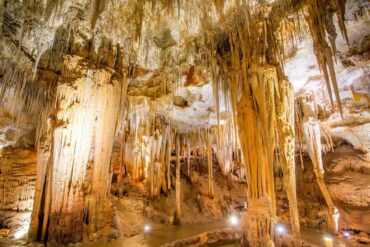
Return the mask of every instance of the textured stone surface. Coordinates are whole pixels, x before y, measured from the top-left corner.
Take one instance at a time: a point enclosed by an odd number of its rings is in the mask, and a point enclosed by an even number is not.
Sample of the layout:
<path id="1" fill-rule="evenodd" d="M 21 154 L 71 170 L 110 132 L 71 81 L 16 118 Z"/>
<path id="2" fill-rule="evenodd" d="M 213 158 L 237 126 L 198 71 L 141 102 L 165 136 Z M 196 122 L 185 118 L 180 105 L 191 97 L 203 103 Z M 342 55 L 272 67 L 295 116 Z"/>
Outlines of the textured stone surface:
<path id="1" fill-rule="evenodd" d="M 299 236 L 297 205 L 302 223 L 325 229 L 334 209 L 338 207 L 342 216 L 339 226 L 343 229 L 366 231 L 368 201 L 369 123 L 369 3 L 365 0 L 282 0 L 260 1 L 218 0 L 161 1 L 157 0 L 76 0 L 66 1 L 54 0 L 42 1 L 0 0 L 0 133 L 2 200 L 0 210 L 9 213 L 3 226 L 13 227 L 29 220 L 29 211 L 33 210 L 31 233 L 32 239 L 62 243 L 114 238 L 119 235 L 110 193 L 119 196 L 130 195 L 130 189 L 140 187 L 132 195 L 138 197 L 130 202 L 114 203 L 118 207 L 129 208 L 130 215 L 140 215 L 169 224 L 176 221 L 192 222 L 192 216 L 219 217 L 228 213 L 233 196 L 225 196 L 226 188 L 247 184 L 245 195 L 238 200 L 239 208 L 247 207 L 243 242 L 264 246 L 273 246 L 275 215 L 288 218 L 286 211 L 290 212 L 295 236 Z M 337 158 L 334 149 L 344 143 L 350 143 L 360 153 Z M 163 203 L 168 212 L 148 206 L 149 197 L 156 206 Z M 313 166 L 306 161 L 299 164 L 309 153 Z M 13 199 L 9 192 L 13 185 L 15 195 Z M 15 210 L 28 211 L 23 214 L 14 213 Z M 141 218 L 134 228 L 146 221 Z M 171 198 L 173 202 L 166 204 L 165 198 Z M 137 234 L 133 229 L 125 235 Z M 288 90 L 292 84 L 295 94 Z M 356 236 L 363 241 L 366 235 Z M 296 188 L 301 194 L 296 199 Z"/>

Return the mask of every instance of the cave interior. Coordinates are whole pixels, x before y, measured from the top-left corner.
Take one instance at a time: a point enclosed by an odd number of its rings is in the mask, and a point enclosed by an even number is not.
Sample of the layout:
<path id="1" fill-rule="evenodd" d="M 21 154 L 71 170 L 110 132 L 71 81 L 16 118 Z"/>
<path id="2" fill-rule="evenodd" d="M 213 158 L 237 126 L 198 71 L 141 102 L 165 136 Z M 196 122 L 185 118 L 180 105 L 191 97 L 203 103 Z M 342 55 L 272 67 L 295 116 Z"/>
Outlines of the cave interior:
<path id="1" fill-rule="evenodd" d="M 0 245 L 13 247 L 68 246 L 104 247 L 113 246 L 142 247 L 148 246 L 299 247 L 354 247 L 370 245 L 370 0 L 54 0 L 0 0 Z"/>

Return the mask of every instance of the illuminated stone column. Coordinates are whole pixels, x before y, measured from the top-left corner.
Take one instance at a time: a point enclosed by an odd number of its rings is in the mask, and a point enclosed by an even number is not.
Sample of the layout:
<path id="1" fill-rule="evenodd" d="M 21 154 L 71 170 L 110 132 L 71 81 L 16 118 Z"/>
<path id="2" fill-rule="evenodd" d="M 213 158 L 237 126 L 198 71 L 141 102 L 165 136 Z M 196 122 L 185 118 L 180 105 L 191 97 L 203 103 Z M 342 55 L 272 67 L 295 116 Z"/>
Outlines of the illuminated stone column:
<path id="1" fill-rule="evenodd" d="M 282 81 L 279 84 L 279 95 L 280 97 L 277 106 L 277 127 L 279 154 L 279 163 L 283 172 L 283 179 L 284 187 L 286 191 L 289 203 L 290 217 L 291 224 L 294 237 L 299 237 L 300 233 L 300 227 L 298 210 L 296 190 L 295 154 L 294 108 L 294 93 L 292 85 L 287 81 Z"/>
<path id="2" fill-rule="evenodd" d="M 272 180 L 269 170 L 270 168 L 268 154 L 269 141 L 272 141 L 267 134 L 267 119 L 263 116 L 268 112 L 264 102 L 269 101 L 265 97 L 268 86 L 271 85 L 267 77 L 268 73 L 276 71 L 262 70 L 258 81 L 257 78 L 257 72 L 252 74 L 250 83 L 256 87 L 253 92 L 250 87 L 245 87 L 237 106 L 237 118 L 240 142 L 247 175 L 248 189 L 248 208 L 245 213 L 243 221 L 244 225 L 244 235 L 245 233 L 244 244 L 247 246 L 254 246 L 269 247 L 274 246 L 273 239 L 274 219 L 272 205 L 272 192 L 270 191 Z"/>
<path id="3" fill-rule="evenodd" d="M 76 56 L 65 56 L 62 74 L 58 82 L 55 104 L 47 122 L 47 129 L 44 134 L 37 151 L 38 155 L 36 190 L 30 233 L 33 240 L 54 241 L 64 244 L 81 241 L 84 235 L 91 240 L 94 233 L 113 222 L 113 212 L 108 198 L 111 178 L 110 160 L 120 104 L 121 90 L 123 82 L 117 74 L 109 68 L 99 67 L 84 59 Z"/>

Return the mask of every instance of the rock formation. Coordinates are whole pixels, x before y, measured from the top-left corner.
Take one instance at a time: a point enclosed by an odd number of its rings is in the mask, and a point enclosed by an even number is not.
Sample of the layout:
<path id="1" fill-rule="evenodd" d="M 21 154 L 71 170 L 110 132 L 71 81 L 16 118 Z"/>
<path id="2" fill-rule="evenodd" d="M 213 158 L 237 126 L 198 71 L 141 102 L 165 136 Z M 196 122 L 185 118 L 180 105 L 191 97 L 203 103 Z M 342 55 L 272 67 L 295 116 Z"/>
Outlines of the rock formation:
<path id="1" fill-rule="evenodd" d="M 146 0 L 90 1 L 84 0 L 58 1 L 54 0 L 40 1 L 0 0 L 0 235 L 11 241 L 21 238 L 31 241 L 67 245 L 71 243 L 108 240 L 142 234 L 173 224 L 184 230 L 187 225 L 230 216 L 231 230 L 209 229 L 204 232 L 171 241 L 174 245 L 222 243 L 222 235 L 227 243 L 241 241 L 243 246 L 309 246 L 301 229 L 308 226 L 364 243 L 369 242 L 367 220 L 369 216 L 368 204 L 370 142 L 368 133 L 370 129 L 369 2 L 365 0 Z M 291 225 L 291 236 L 280 229 L 283 221 Z M 344 192 L 357 190 L 358 196 Z M 363 213 L 365 221 L 357 219 Z"/>

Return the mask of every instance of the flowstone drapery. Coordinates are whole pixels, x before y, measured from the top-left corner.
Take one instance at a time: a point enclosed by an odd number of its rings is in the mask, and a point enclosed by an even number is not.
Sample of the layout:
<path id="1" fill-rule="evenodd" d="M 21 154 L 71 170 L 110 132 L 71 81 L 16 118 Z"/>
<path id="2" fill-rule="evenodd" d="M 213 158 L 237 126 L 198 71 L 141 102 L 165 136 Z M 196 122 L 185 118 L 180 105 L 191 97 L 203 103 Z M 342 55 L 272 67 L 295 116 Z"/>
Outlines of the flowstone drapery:
<path id="1" fill-rule="evenodd" d="M 64 244 L 81 241 L 85 235 L 88 239 L 92 239 L 92 234 L 114 221 L 109 199 L 109 191 L 111 176 L 110 161 L 120 103 L 122 80 L 114 71 L 107 68 L 100 68 L 79 56 L 65 56 L 62 74 L 58 82 L 55 104 L 47 121 L 47 127 L 38 147 L 36 192 L 30 232 L 33 240 L 54 241 Z"/>
<path id="2" fill-rule="evenodd" d="M 99 238 L 101 230 L 114 226 L 109 194 L 112 170 L 110 166 L 113 142 L 119 142 L 117 149 L 117 183 L 135 185 L 142 183 L 149 203 L 154 203 L 163 194 L 176 200 L 174 223 L 180 223 L 187 210 L 185 204 L 181 215 L 181 188 L 186 195 L 187 187 L 179 188 L 184 177 L 193 185 L 199 182 L 200 172 L 205 174 L 206 200 L 212 203 L 218 200 L 218 174 L 227 176 L 231 186 L 237 180 L 233 169 L 237 166 L 239 181 L 248 183 L 248 206 L 244 219 L 245 242 L 253 246 L 273 246 L 276 216 L 274 168 L 280 167 L 284 175 L 283 183 L 287 193 L 293 233 L 297 237 L 300 231 L 295 180 L 295 141 L 293 92 L 284 72 L 284 62 L 297 52 L 299 42 L 310 36 L 318 65 L 322 73 L 332 107 L 343 113 L 335 70 L 336 48 L 336 23 L 348 43 L 348 37 L 344 23 L 346 0 L 277 0 L 273 1 L 215 0 L 136 0 L 102 1 L 79 0 L 63 1 L 0 1 L 0 101 L 5 91 L 14 94 L 14 108 L 20 108 L 27 113 L 42 112 L 35 117 L 39 130 L 35 138 L 38 150 L 36 193 L 30 233 L 33 239 L 45 241 L 53 240 L 63 244 Z M 338 229 L 338 214 L 323 180 L 324 171 L 321 154 L 321 133 L 318 118 L 297 120 L 298 138 L 305 136 L 307 149 L 313 162 L 317 181 L 329 207 L 329 227 L 335 233 Z M 122 120 L 122 139 L 115 140 L 116 124 Z M 130 91 L 128 100 L 123 105 L 122 96 L 126 89 Z M 205 192 L 201 191 L 197 203 L 201 204 Z M 119 196 L 127 192 L 125 187 L 120 190 Z M 50 78 L 43 82 L 39 75 Z M 356 61 L 344 61 L 352 66 Z M 128 109 L 124 115 L 120 115 L 122 109 Z"/>

